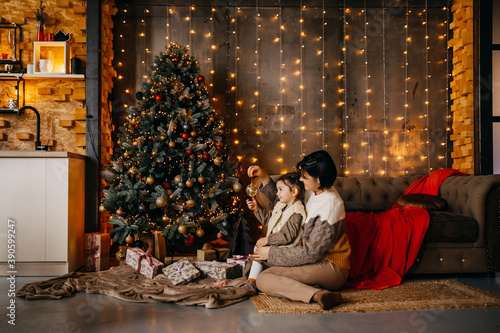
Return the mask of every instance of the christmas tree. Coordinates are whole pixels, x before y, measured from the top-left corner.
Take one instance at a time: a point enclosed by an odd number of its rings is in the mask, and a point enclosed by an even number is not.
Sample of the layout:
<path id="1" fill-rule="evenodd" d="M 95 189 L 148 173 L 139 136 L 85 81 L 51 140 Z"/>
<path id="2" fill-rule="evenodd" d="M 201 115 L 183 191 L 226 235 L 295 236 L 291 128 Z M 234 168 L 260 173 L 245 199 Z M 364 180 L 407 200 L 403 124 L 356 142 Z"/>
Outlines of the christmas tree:
<path id="1" fill-rule="evenodd" d="M 223 117 L 217 117 L 210 104 L 204 78 L 200 73 L 199 62 L 190 56 L 187 49 L 173 43 L 166 46 L 166 51 L 155 57 L 146 79 L 137 95 L 138 105 L 127 109 L 127 115 L 124 126 L 119 129 L 117 144 L 110 164 L 106 165 L 103 177 L 108 185 L 104 190 L 100 212 L 108 211 L 113 215 L 108 222 L 115 225 L 112 233 L 114 241 L 122 244 L 128 235 L 149 230 L 163 230 L 163 236 L 173 244 L 182 242 L 188 246 L 193 247 L 215 234 L 220 238 L 228 235 L 232 224 L 241 219 L 241 184 L 238 177 L 239 165 L 230 148 L 225 142 Z"/>

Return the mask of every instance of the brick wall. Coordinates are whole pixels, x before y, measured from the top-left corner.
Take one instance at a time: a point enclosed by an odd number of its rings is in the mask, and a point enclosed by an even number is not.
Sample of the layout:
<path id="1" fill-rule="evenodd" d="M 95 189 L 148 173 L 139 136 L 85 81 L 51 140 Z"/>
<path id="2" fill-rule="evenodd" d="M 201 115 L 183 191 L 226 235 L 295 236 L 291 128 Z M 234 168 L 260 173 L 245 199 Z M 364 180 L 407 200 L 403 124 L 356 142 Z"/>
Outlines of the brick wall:
<path id="1" fill-rule="evenodd" d="M 451 111 L 453 115 L 453 122 L 451 140 L 453 143 L 453 151 L 451 155 L 453 159 L 453 163 L 452 167 L 468 174 L 474 174 L 474 97 L 473 93 L 474 89 L 473 80 L 474 73 L 473 26 L 473 0 L 455 0 L 451 9 L 452 10 L 453 20 L 450 24 L 450 28 L 453 32 L 453 38 L 449 40 L 449 47 L 453 47 L 453 61 L 452 81 L 450 84 L 452 105 L 451 106 Z"/>

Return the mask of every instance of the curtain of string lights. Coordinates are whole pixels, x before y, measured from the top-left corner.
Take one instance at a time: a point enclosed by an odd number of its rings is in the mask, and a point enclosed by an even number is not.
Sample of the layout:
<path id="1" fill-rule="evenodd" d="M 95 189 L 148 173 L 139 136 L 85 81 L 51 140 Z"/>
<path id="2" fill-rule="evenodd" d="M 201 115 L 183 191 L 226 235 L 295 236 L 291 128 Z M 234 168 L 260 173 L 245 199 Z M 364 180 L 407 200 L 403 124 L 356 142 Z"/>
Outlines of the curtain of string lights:
<path id="1" fill-rule="evenodd" d="M 449 136 L 451 125 L 448 89 L 449 79 L 448 46 L 449 1 L 361 0 L 224 1 L 216 0 L 211 2 L 192 0 L 182 4 L 164 0 L 161 5 L 139 5 L 132 1 L 118 3 L 114 36 L 117 79 L 114 90 L 114 121 L 117 128 L 122 120 L 125 108 L 136 103 L 134 96 L 145 76 L 154 56 L 163 51 L 166 44 L 174 42 L 187 47 L 200 63 L 202 74 L 206 77 L 212 105 L 218 114 L 225 117 L 227 138 L 244 167 L 257 163 L 273 174 L 292 172 L 297 162 L 308 153 L 321 149 L 327 150 L 333 157 L 340 175 L 393 176 L 428 173 L 451 165 Z"/>

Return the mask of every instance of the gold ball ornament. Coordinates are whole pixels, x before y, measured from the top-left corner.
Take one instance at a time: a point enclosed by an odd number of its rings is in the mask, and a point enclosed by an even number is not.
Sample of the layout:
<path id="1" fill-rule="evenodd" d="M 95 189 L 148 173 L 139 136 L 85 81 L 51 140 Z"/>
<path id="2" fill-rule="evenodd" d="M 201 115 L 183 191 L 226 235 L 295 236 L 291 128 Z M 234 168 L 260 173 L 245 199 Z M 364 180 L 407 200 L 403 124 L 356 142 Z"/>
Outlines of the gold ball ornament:
<path id="1" fill-rule="evenodd" d="M 121 140 L 117 140 L 117 144 L 119 147 L 122 143 L 122 141 Z"/>
<path id="2" fill-rule="evenodd" d="M 123 153 L 123 157 L 126 158 L 130 157 L 129 156 L 129 152 L 127 151 L 126 151 Z"/>
<path id="3" fill-rule="evenodd" d="M 248 196 L 253 197 L 257 195 L 258 191 L 258 187 L 256 185 L 252 184 L 251 184 L 246 187 L 246 192 Z"/>
<path id="4" fill-rule="evenodd" d="M 187 181 L 186 179 L 185 185 L 188 187 L 192 187 L 194 183 L 193 182 L 192 180 L 188 179 Z"/>
<path id="5" fill-rule="evenodd" d="M 153 185 L 155 180 L 152 176 L 148 176 L 146 179 L 146 183 L 149 185 Z"/>
<path id="6" fill-rule="evenodd" d="M 242 184 L 238 182 L 239 183 L 235 183 L 233 186 L 233 190 L 238 193 L 239 192 L 242 190 L 243 186 Z"/>
<path id="7" fill-rule="evenodd" d="M 105 207 L 103 207 L 105 206 L 101 204 L 99 207 L 99 212 L 101 213 L 105 213 L 107 211 Z"/>
<path id="8" fill-rule="evenodd" d="M 168 222 L 169 221 L 169 217 L 167 215 L 163 215 L 162 217 L 162 221 L 164 222 Z"/>
<path id="9" fill-rule="evenodd" d="M 134 240 L 134 238 L 130 235 L 128 235 L 125 240 L 125 241 L 127 244 L 131 244 Z"/>
<path id="10" fill-rule="evenodd" d="M 193 172 L 194 171 L 194 167 L 191 165 L 189 165 L 188 170 L 189 172 Z"/>
<path id="11" fill-rule="evenodd" d="M 138 144 L 137 140 L 136 142 L 135 140 L 133 143 L 134 146 L 137 146 Z"/>
<path id="12" fill-rule="evenodd" d="M 168 144 L 168 145 L 170 148 L 174 148 L 175 146 L 175 142 L 174 141 L 170 141 Z"/>
<path id="13" fill-rule="evenodd" d="M 200 183 L 204 183 L 205 179 L 201 174 L 197 179 L 198 182 Z"/>
<path id="14" fill-rule="evenodd" d="M 178 232 L 182 234 L 186 233 L 187 232 L 187 228 L 186 225 L 181 224 L 181 225 L 178 226 Z"/>
<path id="15" fill-rule="evenodd" d="M 180 175 L 176 175 L 174 178 L 174 183 L 177 184 L 181 182 L 182 180 L 182 176 Z"/>
<path id="16" fill-rule="evenodd" d="M 204 230 L 200 228 L 196 230 L 196 236 L 200 238 L 202 238 L 204 235 Z"/>
<path id="17" fill-rule="evenodd" d="M 193 199 L 189 199 L 186 201 L 186 205 L 189 207 L 194 207 L 195 205 L 195 201 Z"/>
<path id="18" fill-rule="evenodd" d="M 215 157 L 213 161 L 215 165 L 220 166 L 222 163 L 222 158 L 220 157 Z"/>
<path id="19" fill-rule="evenodd" d="M 167 202 L 165 198 L 161 196 L 156 199 L 156 205 L 161 208 L 165 206 Z"/>
<path id="20" fill-rule="evenodd" d="M 125 213 L 123 212 L 122 208 L 118 208 L 116 211 L 116 214 L 121 216 L 122 215 Z"/>
<path id="21" fill-rule="evenodd" d="M 129 174 L 133 176 L 135 176 L 137 172 L 137 169 L 135 167 L 131 167 L 128 171 Z"/>
<path id="22" fill-rule="evenodd" d="M 197 135 L 197 131 L 193 131 L 195 130 L 191 131 L 190 135 L 193 137 L 196 137 Z"/>
<path id="23" fill-rule="evenodd" d="M 167 189 L 166 191 L 167 195 L 170 195 L 168 196 L 172 195 L 173 192 L 172 189 Z"/>

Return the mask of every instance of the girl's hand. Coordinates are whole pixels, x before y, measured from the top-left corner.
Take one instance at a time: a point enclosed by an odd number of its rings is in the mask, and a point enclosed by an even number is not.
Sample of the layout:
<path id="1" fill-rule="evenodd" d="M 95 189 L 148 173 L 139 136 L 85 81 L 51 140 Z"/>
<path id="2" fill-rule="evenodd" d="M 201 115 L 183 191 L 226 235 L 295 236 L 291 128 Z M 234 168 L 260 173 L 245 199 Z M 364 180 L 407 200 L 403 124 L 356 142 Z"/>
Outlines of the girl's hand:
<path id="1" fill-rule="evenodd" d="M 257 248 L 256 250 L 251 257 L 255 260 L 266 260 L 268 259 L 270 247 L 269 246 L 265 246 L 263 247 Z"/>
<path id="2" fill-rule="evenodd" d="M 250 198 L 252 199 L 247 199 L 246 201 L 247 205 L 250 210 L 254 211 L 258 210 L 258 204 L 255 198 L 255 197 Z"/>
<path id="3" fill-rule="evenodd" d="M 268 245 L 268 238 L 266 237 L 264 237 L 260 239 L 256 242 L 256 247 L 258 248 Z"/>

